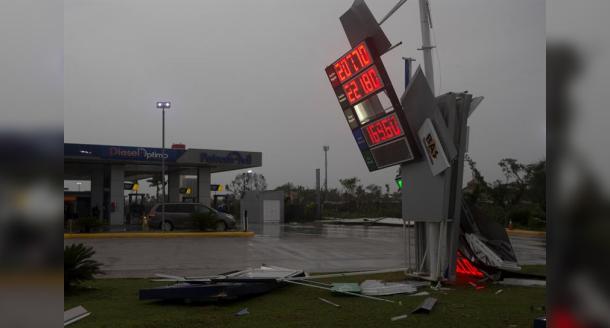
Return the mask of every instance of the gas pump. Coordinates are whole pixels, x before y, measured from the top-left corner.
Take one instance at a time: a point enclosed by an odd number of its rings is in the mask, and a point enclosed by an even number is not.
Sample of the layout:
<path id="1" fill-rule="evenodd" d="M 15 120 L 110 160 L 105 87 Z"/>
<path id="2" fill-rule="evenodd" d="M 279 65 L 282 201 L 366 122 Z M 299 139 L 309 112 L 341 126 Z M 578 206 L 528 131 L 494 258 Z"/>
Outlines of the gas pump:
<path id="1" fill-rule="evenodd" d="M 130 189 L 136 192 L 128 194 L 126 213 L 126 224 L 142 224 L 145 213 L 144 198 L 145 194 L 138 193 L 139 188 L 139 184 L 135 182 Z"/>
<path id="2" fill-rule="evenodd" d="M 132 193 L 128 195 L 126 218 L 127 224 L 141 224 L 145 214 L 144 201 L 144 194 L 138 193 Z"/>

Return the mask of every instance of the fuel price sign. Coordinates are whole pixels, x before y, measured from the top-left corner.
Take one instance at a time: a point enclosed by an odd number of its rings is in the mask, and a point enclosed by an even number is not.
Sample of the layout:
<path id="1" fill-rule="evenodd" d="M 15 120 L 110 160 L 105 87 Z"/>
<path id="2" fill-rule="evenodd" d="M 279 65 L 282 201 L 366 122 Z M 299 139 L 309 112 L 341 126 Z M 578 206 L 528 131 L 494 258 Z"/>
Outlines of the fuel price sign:
<path id="1" fill-rule="evenodd" d="M 412 149 L 417 149 L 409 137 L 409 131 L 407 122 L 401 110 L 394 110 L 401 107 L 384 66 L 371 42 L 366 38 L 326 68 L 326 73 L 365 162 L 370 171 L 376 170 L 415 159 Z M 379 99 L 379 94 L 388 98 L 393 106 L 384 109 Z"/>

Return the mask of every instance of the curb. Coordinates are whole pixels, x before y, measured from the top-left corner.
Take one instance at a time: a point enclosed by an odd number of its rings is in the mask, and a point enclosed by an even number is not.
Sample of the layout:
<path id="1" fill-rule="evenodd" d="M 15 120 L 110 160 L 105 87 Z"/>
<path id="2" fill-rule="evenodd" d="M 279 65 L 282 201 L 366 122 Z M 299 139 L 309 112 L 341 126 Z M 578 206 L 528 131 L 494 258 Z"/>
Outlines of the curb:
<path id="1" fill-rule="evenodd" d="M 183 237 L 192 238 L 203 238 L 226 237 L 253 237 L 256 233 L 249 231 L 245 232 L 118 232 L 96 233 L 64 233 L 64 239 L 96 239 L 119 238 L 185 238 Z"/>
<path id="2" fill-rule="evenodd" d="M 520 230 L 522 229 L 506 229 L 507 234 L 510 235 L 518 236 L 537 237 L 546 237 L 546 232 L 544 231 Z"/>

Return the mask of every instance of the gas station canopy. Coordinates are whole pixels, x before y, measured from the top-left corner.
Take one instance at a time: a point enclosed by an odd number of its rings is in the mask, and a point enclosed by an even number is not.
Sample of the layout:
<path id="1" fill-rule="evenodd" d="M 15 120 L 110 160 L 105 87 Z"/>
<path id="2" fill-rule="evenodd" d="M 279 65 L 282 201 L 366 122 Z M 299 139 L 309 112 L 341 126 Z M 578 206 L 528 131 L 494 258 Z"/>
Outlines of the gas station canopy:
<path id="1" fill-rule="evenodd" d="M 160 148 L 129 146 L 103 145 L 86 144 L 64 143 L 64 151 L 65 179 L 78 179 L 83 168 L 90 164 L 102 164 L 125 165 L 127 179 L 151 175 L 146 173 L 158 173 L 164 151 Z M 216 150 L 188 148 L 190 149 L 165 149 L 165 164 L 169 171 L 178 169 L 185 174 L 195 174 L 197 168 L 207 167 L 213 173 L 257 167 L 262 166 L 262 152 L 252 152 L 225 150 Z"/>
<path id="2" fill-rule="evenodd" d="M 146 147 L 84 144 L 64 143 L 64 180 L 91 180 L 90 207 L 88 212 L 93 213 L 93 208 L 107 209 L 101 213 L 102 219 L 112 225 L 121 225 L 126 222 L 124 212 L 124 182 L 150 178 L 160 175 L 162 158 L 164 158 L 167 175 L 168 202 L 183 202 L 180 192 L 183 176 L 197 176 L 196 183 L 191 197 L 194 201 L 206 205 L 210 205 L 211 173 L 259 167 L 262 165 L 262 153 L 225 150 L 194 149 L 166 149 Z"/>

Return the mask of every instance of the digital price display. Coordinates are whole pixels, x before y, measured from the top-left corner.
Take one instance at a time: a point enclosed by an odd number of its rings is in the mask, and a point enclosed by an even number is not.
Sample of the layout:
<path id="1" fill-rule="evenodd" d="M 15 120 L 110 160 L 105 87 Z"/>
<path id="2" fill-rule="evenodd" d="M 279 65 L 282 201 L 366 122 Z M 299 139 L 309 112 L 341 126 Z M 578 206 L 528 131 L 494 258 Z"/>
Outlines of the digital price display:
<path id="1" fill-rule="evenodd" d="M 366 39 L 358 44 L 352 49 L 330 65 L 326 67 L 325 71 L 358 147 L 369 171 L 375 171 L 387 167 L 414 160 L 419 154 L 413 153 L 409 136 L 409 128 L 403 113 L 393 108 L 401 108 L 400 102 L 393 88 L 387 72 L 370 39 Z M 386 108 L 379 99 L 379 95 L 386 96 L 392 106 Z"/>
<path id="2" fill-rule="evenodd" d="M 371 54 L 368 48 L 364 42 L 359 44 L 349 52 L 340 58 L 334 63 L 332 65 L 338 79 L 338 83 L 342 83 L 348 80 L 360 72 L 373 63 Z"/>
<path id="3" fill-rule="evenodd" d="M 384 87 L 384 85 L 381 79 L 377 68 L 373 66 L 369 68 L 351 80 L 342 85 L 344 91 L 350 105 L 353 105 L 370 95 L 378 91 Z"/>
<path id="4" fill-rule="evenodd" d="M 384 142 L 388 141 L 403 135 L 404 133 L 398 120 L 395 114 L 393 114 L 375 121 L 369 124 L 363 128 L 364 134 L 368 144 L 372 147 Z"/>

